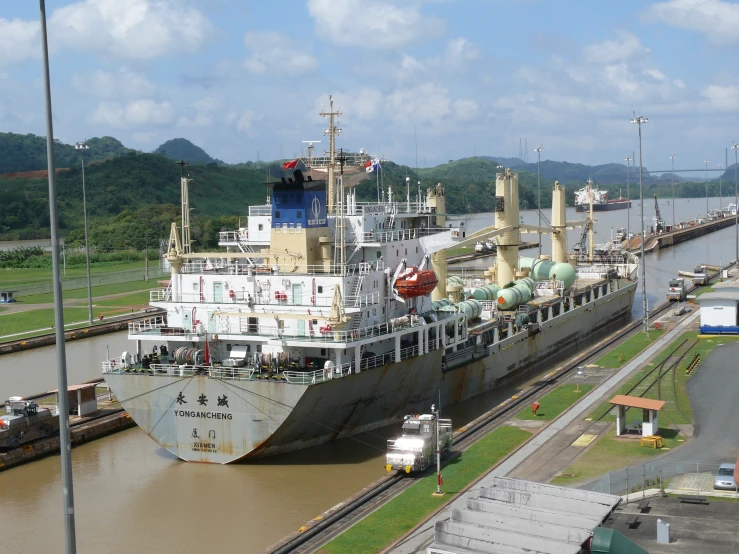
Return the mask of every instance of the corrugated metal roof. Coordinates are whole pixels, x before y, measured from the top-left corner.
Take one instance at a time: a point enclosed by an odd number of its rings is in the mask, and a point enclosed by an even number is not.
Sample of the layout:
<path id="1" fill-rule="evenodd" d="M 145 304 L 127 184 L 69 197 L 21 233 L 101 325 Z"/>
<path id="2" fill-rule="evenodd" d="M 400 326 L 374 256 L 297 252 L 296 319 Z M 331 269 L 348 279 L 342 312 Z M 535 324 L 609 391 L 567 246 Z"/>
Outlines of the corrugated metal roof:
<path id="1" fill-rule="evenodd" d="M 493 480 L 493 487 L 481 487 L 477 498 L 468 498 L 465 509 L 453 509 L 448 520 L 438 521 L 435 526 L 434 543 L 427 549 L 427 553 L 471 554 L 480 553 L 536 552 L 542 554 L 577 554 L 585 542 L 589 540 L 592 531 L 608 517 L 621 500 L 619 496 L 507 478 L 499 477 Z"/>
<path id="2" fill-rule="evenodd" d="M 617 395 L 609 401 L 610 404 L 621 405 L 629 407 L 653 410 L 660 410 L 666 403 L 665 401 L 622 395 Z"/>
<path id="3" fill-rule="evenodd" d="M 697 301 L 700 303 L 706 300 L 716 300 L 739 301 L 739 290 L 734 290 L 734 287 L 726 287 L 720 291 L 712 292 L 705 293 L 698 297 L 697 296 Z"/>
<path id="4" fill-rule="evenodd" d="M 95 387 L 99 384 L 97 383 L 82 383 L 84 384 L 80 384 L 68 386 L 68 391 L 72 392 L 73 391 L 81 390 Z M 55 389 L 49 392 L 54 393 L 58 392 L 58 389 Z"/>

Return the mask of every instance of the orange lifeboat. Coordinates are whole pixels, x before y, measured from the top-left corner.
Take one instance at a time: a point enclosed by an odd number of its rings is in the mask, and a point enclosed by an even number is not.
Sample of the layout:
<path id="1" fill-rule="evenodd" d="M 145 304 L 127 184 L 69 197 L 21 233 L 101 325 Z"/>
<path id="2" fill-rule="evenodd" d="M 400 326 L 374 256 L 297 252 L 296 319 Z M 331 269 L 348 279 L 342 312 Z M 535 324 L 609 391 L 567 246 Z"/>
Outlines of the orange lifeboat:
<path id="1" fill-rule="evenodd" d="M 395 283 L 395 287 L 399 295 L 403 298 L 412 298 L 427 295 L 436 287 L 438 280 L 433 270 L 420 270 L 415 266 L 407 269 L 400 274 Z"/>

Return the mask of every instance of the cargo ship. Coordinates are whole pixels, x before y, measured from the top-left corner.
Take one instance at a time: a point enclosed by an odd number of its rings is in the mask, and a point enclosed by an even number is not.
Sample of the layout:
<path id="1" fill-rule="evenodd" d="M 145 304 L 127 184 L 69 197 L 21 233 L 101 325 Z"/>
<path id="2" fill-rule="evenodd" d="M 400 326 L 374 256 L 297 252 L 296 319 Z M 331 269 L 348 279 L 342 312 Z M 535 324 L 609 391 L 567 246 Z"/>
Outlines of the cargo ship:
<path id="1" fill-rule="evenodd" d="M 593 211 L 607 211 L 631 208 L 631 203 L 630 199 L 621 197 L 609 200 L 607 191 L 598 189 L 593 186 L 592 180 L 588 179 L 587 186 L 575 191 L 575 203 L 576 211 L 581 212 L 589 211 L 591 203 Z"/>
<path id="2" fill-rule="evenodd" d="M 413 192 L 407 181 L 402 199 L 392 187 L 378 189 L 378 201 L 361 203 L 353 186 L 372 161 L 365 153 L 335 156 L 333 106 L 329 113 L 330 155 L 309 161 L 281 179 L 269 183 L 268 203 L 250 206 L 246 227 L 220 233 L 221 252 L 194 252 L 189 237 L 187 178 L 182 177 L 182 222 L 172 228 L 165 260 L 172 271 L 168 287 L 151 291 L 151 305 L 165 309 L 167 314 L 128 324 L 132 350 L 102 363 L 104 378 L 128 413 L 154 441 L 185 461 L 224 463 L 286 453 L 400 422 L 406 413 L 422 413 L 439 400 L 444 407 L 483 394 L 515 375 L 534 370 L 558 355 L 575 351 L 593 332 L 628 320 L 636 286 L 637 258 L 619 249 L 597 250 L 593 244 L 592 215 L 581 222 L 565 220 L 565 187 L 554 184 L 552 227 L 542 228 L 519 221 L 518 176 L 507 168 L 495 175 L 495 226 L 469 233 L 464 225 L 449 227 L 446 215 L 446 191 L 441 183 Z M 448 275 L 445 250 L 490 239 L 497 243 L 496 263 L 475 278 Z M 522 232 L 552 234 L 553 256 L 518 257 Z M 584 225 L 591 229 L 588 251 L 568 254 L 566 229 Z M 157 357 L 145 355 L 152 341 L 158 345 Z"/>

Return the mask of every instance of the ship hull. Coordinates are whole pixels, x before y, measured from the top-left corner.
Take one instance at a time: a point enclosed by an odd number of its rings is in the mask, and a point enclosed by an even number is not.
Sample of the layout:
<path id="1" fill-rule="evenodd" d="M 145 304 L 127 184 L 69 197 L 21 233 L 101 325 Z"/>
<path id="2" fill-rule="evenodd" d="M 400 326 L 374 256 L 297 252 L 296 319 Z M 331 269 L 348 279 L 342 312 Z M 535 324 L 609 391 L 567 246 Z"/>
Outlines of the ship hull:
<path id="1" fill-rule="evenodd" d="M 439 349 L 420 356 L 316 384 L 299 385 L 277 382 L 214 379 L 204 376 L 182 377 L 152 377 L 134 374 L 106 374 L 105 378 L 122 404 L 141 428 L 159 444 L 183 460 L 218 463 L 275 455 L 313 446 L 395 423 L 408 413 L 425 411 L 440 398 L 443 407 L 486 393 L 512 377 L 544 367 L 555 359 L 573 352 L 597 331 L 618 324 L 630 315 L 636 283 L 632 282 L 614 292 L 543 323 L 537 332 L 525 331 L 487 347 L 472 348 L 443 356 Z"/>
<path id="2" fill-rule="evenodd" d="M 624 201 L 622 202 L 614 202 L 597 204 L 593 204 L 593 211 L 610 211 L 631 208 L 631 201 Z M 590 204 L 576 204 L 576 212 L 588 212 L 590 209 Z"/>

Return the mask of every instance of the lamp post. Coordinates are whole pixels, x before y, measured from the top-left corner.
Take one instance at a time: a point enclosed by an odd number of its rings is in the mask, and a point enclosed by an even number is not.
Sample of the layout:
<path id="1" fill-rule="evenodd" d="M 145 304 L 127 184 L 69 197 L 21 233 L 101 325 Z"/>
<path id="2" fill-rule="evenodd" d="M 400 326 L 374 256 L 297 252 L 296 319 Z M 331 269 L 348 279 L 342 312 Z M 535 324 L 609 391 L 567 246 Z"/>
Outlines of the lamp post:
<path id="1" fill-rule="evenodd" d="M 735 217 L 736 243 L 735 260 L 735 264 L 739 264 L 739 180 L 737 177 L 737 170 L 739 166 L 739 163 L 737 159 L 737 151 L 739 148 L 739 144 L 735 143 L 730 147 L 735 150 L 735 201 L 734 205 Z"/>
<path id="2" fill-rule="evenodd" d="M 537 198 L 538 220 L 538 226 L 541 227 L 541 207 L 540 172 L 540 159 L 541 151 L 543 151 L 543 146 L 540 146 L 534 149 L 537 153 L 538 157 L 537 166 Z M 540 257 L 542 253 L 542 236 L 540 230 L 538 234 L 539 252 Z"/>
<path id="3" fill-rule="evenodd" d="M 676 157 L 675 155 L 670 156 L 672 167 L 671 179 L 672 195 L 672 223 L 673 229 L 676 224 L 675 213 L 675 202 L 674 179 L 674 161 Z"/>
<path id="4" fill-rule="evenodd" d="M 706 200 L 706 220 L 708 220 L 709 203 L 708 202 L 708 180 L 707 169 L 709 161 L 710 160 L 706 160 L 704 161 L 706 169 L 705 174 L 705 178 Z"/>
<path id="5" fill-rule="evenodd" d="M 60 251 L 58 212 L 54 160 L 54 142 L 49 63 L 47 37 L 45 0 L 39 0 L 45 103 L 48 179 L 53 280 L 55 335 L 57 360 L 58 404 L 62 495 L 63 499 L 64 549 L 65 554 L 76 554 L 75 518 L 71 449 L 68 393 L 62 289 L 62 283 L 60 273 Z"/>
<path id="6" fill-rule="evenodd" d="M 722 174 L 723 173 L 719 172 L 720 180 L 720 186 L 719 190 L 720 194 L 720 199 L 719 208 L 722 212 L 723 208 L 722 189 Z M 717 168 L 722 169 L 723 165 L 719 163 Z"/>
<path id="7" fill-rule="evenodd" d="M 628 201 L 627 206 L 627 240 L 630 248 L 631 235 L 630 232 L 630 209 L 631 205 L 630 192 L 630 162 L 632 161 L 632 157 L 626 157 L 624 161 L 627 161 L 627 197 Z"/>
<path id="8" fill-rule="evenodd" d="M 640 249 L 641 257 L 640 264 L 641 268 L 643 319 L 644 332 L 648 332 L 648 318 L 646 288 L 646 265 L 644 245 L 645 240 L 644 223 L 643 178 L 642 136 L 641 129 L 641 125 L 647 123 L 648 119 L 639 115 L 630 121 L 638 125 L 640 160 L 640 172 L 639 176 L 640 186 L 641 232 L 641 245 Z"/>
<path id="9" fill-rule="evenodd" d="M 85 169 L 84 160 L 84 154 L 89 148 L 84 141 L 76 143 L 75 149 L 80 150 L 81 156 L 82 180 L 83 204 L 84 223 L 85 243 L 87 280 L 89 315 L 89 322 L 91 326 L 93 323 L 93 310 L 92 305 L 91 282 L 90 257 L 87 214 L 86 201 Z"/>

